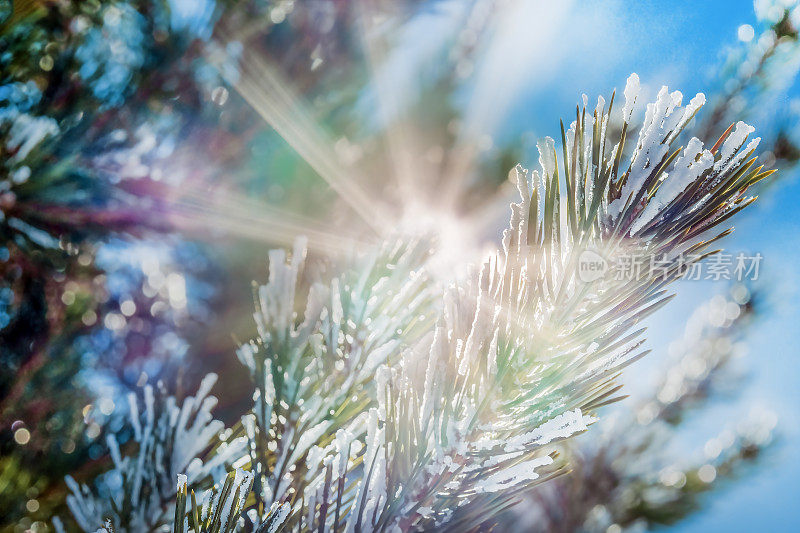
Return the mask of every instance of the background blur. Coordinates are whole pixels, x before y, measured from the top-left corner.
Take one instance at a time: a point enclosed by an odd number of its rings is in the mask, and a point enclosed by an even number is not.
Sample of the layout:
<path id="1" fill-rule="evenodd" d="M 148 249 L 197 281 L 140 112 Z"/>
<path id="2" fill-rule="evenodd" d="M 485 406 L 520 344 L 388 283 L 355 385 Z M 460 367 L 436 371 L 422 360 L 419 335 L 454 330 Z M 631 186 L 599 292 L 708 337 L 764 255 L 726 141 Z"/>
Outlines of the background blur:
<path id="1" fill-rule="evenodd" d="M 698 91 L 709 97 L 691 132 L 712 142 L 735 120 L 748 120 L 763 139 L 761 162 L 780 169 L 724 244 L 729 252 L 761 253 L 765 258 L 755 289 L 761 305 L 743 340 L 748 354 L 703 410 L 684 418 L 667 452 L 676 464 L 689 459 L 712 436 L 760 409 L 778 415 L 774 441 L 758 459 L 700 499 L 700 509 L 671 526 L 682 531 L 798 530 L 800 517 L 794 506 L 800 493 L 800 380 L 798 310 L 800 109 L 800 11 L 792 1 L 554 2 L 499 0 L 379 1 L 50 0 L 0 1 L 0 238 L 0 529 L 25 531 L 62 509 L 64 474 L 87 478 L 107 464 L 103 432 L 124 432 L 125 393 L 160 379 L 176 390 L 190 390 L 208 370 L 220 373 L 218 416 L 224 417 L 249 399 L 233 356 L 236 341 L 252 336 L 252 280 L 265 280 L 267 250 L 307 233 L 313 254 L 334 258 L 369 229 L 429 217 L 447 238 L 447 227 L 470 227 L 470 236 L 455 230 L 453 254 L 496 242 L 513 192 L 505 177 L 513 164 L 537 165 L 536 140 L 546 135 L 558 138 L 560 118 L 568 125 L 583 92 L 592 101 L 622 88 L 630 72 L 638 73 L 649 101 L 663 84 L 682 91 L 687 100 Z M 673 340 L 680 337 L 693 308 L 730 288 L 725 282 L 684 281 L 674 302 L 648 322 L 651 353 L 624 377 L 632 399 L 613 408 L 623 411 L 656 385 Z"/>

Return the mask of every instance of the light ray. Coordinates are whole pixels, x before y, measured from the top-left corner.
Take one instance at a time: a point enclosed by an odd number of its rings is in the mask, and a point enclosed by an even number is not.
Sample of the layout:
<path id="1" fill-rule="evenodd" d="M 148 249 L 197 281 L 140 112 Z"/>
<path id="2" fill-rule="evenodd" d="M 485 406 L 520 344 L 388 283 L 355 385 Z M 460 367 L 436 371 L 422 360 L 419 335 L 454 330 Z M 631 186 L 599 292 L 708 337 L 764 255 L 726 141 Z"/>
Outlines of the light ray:
<path id="1" fill-rule="evenodd" d="M 215 191 L 203 190 L 196 186 L 187 185 L 182 189 L 180 197 L 169 200 L 171 221 L 186 230 L 193 231 L 217 228 L 237 236 L 262 242 L 290 247 L 298 236 L 306 236 L 309 240 L 309 247 L 322 253 L 333 256 L 341 256 L 366 247 L 367 244 L 338 232 L 327 231 L 323 222 L 310 219 L 246 197 L 240 194 L 234 194 L 224 191 Z"/>
<path id="2" fill-rule="evenodd" d="M 409 130 L 404 121 L 396 118 L 399 107 L 396 91 L 392 89 L 390 77 L 378 67 L 386 59 L 387 50 L 376 35 L 376 13 L 366 0 L 359 0 L 356 4 L 358 11 L 358 17 L 362 46 L 368 65 L 380 122 L 386 121 L 386 135 L 390 162 L 391 172 L 397 184 L 401 198 L 407 198 L 419 194 L 418 177 L 422 177 L 422 171 L 416 161 L 415 152 L 419 152 L 412 142 Z"/>
<path id="3" fill-rule="evenodd" d="M 439 196 L 448 202 L 448 209 L 454 209 L 465 190 L 465 182 L 473 173 L 481 150 L 480 147 L 482 140 L 479 135 L 475 135 L 475 129 L 470 127 L 474 115 L 483 113 L 493 116 L 497 110 L 497 96 L 492 96 L 483 101 L 477 101 L 471 98 L 462 115 L 454 145 L 450 150 L 443 173 Z M 473 37 L 467 41 L 472 43 L 467 46 L 471 55 L 476 57 L 478 48 L 485 49 L 490 47 L 493 41 L 493 28 L 497 18 L 503 15 L 516 0 L 509 2 L 497 2 L 493 0 L 475 0 L 465 20 L 466 31 Z M 505 76 L 498 76 L 493 82 L 505 85 Z M 479 85 L 482 80 L 474 80 L 474 85 Z M 490 36 L 488 42 L 484 42 L 486 34 Z M 453 68 L 457 69 L 461 66 L 457 63 Z"/>
<path id="4" fill-rule="evenodd" d="M 323 132 L 299 98 L 290 91 L 289 84 L 275 68 L 245 47 L 237 80 L 231 80 L 237 91 L 249 104 L 330 186 L 360 217 L 368 227 L 382 236 L 390 224 L 384 224 L 375 216 L 375 212 L 386 213 L 390 211 L 383 201 L 369 196 L 358 183 L 357 171 L 344 166 L 333 149 L 333 143 Z"/>
<path id="5" fill-rule="evenodd" d="M 473 171 L 477 157 L 477 147 L 472 143 L 462 142 L 458 142 L 449 152 L 443 175 L 439 196 L 443 201 L 447 209 L 454 210 L 464 191 L 464 184 L 467 177 Z"/>

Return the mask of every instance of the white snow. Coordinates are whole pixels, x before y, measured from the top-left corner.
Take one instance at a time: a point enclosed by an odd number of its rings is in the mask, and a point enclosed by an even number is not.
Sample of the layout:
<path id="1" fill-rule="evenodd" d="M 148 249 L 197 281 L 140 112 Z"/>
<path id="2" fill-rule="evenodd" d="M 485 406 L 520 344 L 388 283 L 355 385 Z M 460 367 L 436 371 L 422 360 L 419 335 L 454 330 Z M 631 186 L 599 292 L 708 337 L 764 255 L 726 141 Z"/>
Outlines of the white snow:
<path id="1" fill-rule="evenodd" d="M 671 171 L 665 174 L 664 180 L 659 187 L 655 195 L 650 200 L 631 227 L 630 234 L 634 235 L 648 224 L 682 192 L 704 173 L 714 165 L 714 155 L 709 151 L 703 149 L 703 143 L 694 136 L 687 144 L 682 154 L 675 160 Z"/>
<path id="2" fill-rule="evenodd" d="M 720 149 L 720 157 L 719 162 L 723 165 L 727 163 L 731 160 L 738 149 L 742 146 L 749 135 L 755 131 L 754 127 L 747 124 L 744 122 L 738 121 L 733 131 L 723 143 L 722 147 Z"/>
<path id="3" fill-rule="evenodd" d="M 553 463 L 553 459 L 548 455 L 525 461 L 517 464 L 508 468 L 503 469 L 476 482 L 475 487 L 475 491 L 489 493 L 504 490 L 524 482 L 537 479 L 540 475 L 535 471 L 539 468 Z"/>
<path id="4" fill-rule="evenodd" d="M 623 119 L 626 123 L 630 122 L 636 101 L 640 93 L 641 89 L 639 78 L 636 73 L 632 73 L 627 79 L 625 89 L 624 88 L 625 104 L 622 113 Z"/>

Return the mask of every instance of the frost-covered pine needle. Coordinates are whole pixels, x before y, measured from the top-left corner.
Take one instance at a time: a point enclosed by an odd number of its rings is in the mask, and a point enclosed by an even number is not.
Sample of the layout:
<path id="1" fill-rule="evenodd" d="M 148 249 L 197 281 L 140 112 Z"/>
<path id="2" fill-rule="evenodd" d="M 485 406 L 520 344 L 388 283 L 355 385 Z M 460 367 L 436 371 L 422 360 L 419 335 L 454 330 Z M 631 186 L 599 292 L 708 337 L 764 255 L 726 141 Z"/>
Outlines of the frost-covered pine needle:
<path id="1" fill-rule="evenodd" d="M 200 507 L 180 496 L 173 523 L 177 531 L 201 522 L 231 529 L 244 522 L 259 530 L 371 531 L 429 529 L 465 531 L 487 526 L 525 490 L 564 471 L 556 444 L 586 430 L 596 419 L 598 407 L 620 399 L 615 378 L 624 367 L 645 354 L 638 322 L 667 302 L 666 285 L 681 275 L 689 257 L 697 261 L 725 231 L 713 233 L 718 225 L 753 200 L 745 195 L 749 186 L 770 174 L 754 164 L 755 139 L 746 144 L 752 130 L 744 124 L 712 146 L 694 138 L 680 146 L 681 135 L 705 100 L 700 94 L 683 108 L 681 93 L 663 88 L 646 110 L 634 142 L 639 82 L 634 74 L 627 85 L 621 124 L 612 113 L 615 98 L 599 98 L 595 108 L 579 107 L 570 128 L 562 128 L 560 151 L 552 138 L 539 142 L 540 169 L 531 173 L 519 167 L 510 172 L 519 192 L 499 251 L 468 278 L 443 288 L 425 271 L 429 248 L 424 242 L 389 242 L 343 266 L 334 277 L 304 275 L 305 245 L 299 240 L 290 257 L 282 249 L 270 253 L 270 282 L 256 290 L 258 338 L 240 347 L 238 357 L 252 378 L 254 406 L 232 433 L 245 435 L 246 443 L 234 453 L 220 447 L 209 463 L 223 464 L 229 459 L 252 473 L 252 494 L 243 500 L 230 499 L 228 492 L 248 493 L 250 485 L 238 472 L 206 495 Z M 168 493 L 159 490 L 157 502 L 136 502 L 136 523 L 164 521 L 157 511 L 162 496 L 173 495 L 178 474 L 186 474 L 190 486 L 209 470 L 192 461 L 212 436 L 206 385 L 199 394 L 180 410 L 170 401 L 157 415 L 152 400 L 146 400 L 144 421 L 136 432 L 145 443 L 162 419 L 175 421 L 177 439 L 170 451 Z M 589 281 L 580 275 L 581 257 L 587 249 L 610 263 L 624 255 L 659 258 L 660 270 L 619 278 L 610 271 Z M 95 527 L 94 517 L 115 515 L 112 506 L 95 506 L 86 489 L 73 484 L 72 508 L 82 526 Z M 114 498 L 137 498 L 151 478 L 133 475 Z M 122 458 L 110 441 L 117 471 L 137 470 L 137 457 Z"/>

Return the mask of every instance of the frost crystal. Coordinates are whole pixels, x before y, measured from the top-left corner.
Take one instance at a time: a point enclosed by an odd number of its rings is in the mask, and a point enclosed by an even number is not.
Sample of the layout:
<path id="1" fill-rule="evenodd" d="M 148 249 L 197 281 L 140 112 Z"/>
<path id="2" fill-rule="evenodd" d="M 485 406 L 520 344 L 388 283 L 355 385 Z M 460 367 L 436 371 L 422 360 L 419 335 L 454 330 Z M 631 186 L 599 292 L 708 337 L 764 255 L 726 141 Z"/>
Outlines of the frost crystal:
<path id="1" fill-rule="evenodd" d="M 625 104 L 622 113 L 623 121 L 629 123 L 631 119 L 637 99 L 640 93 L 641 89 L 639 78 L 636 73 L 632 73 L 627 79 L 625 89 L 624 88 Z"/>

